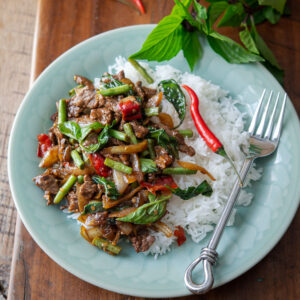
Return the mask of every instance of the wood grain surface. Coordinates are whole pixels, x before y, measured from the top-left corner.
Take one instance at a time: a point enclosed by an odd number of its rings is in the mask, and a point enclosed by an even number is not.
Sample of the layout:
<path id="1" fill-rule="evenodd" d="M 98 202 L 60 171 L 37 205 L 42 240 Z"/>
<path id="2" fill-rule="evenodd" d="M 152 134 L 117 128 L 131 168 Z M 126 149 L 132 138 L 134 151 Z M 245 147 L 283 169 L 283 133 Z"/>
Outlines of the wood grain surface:
<path id="1" fill-rule="evenodd" d="M 162 17 L 170 12 L 173 2 L 169 0 L 143 0 L 148 14 L 140 16 L 135 11 L 114 0 L 64 0 L 60 1 L 48 0 L 41 0 L 38 4 L 38 12 L 34 48 L 32 78 L 36 78 L 45 67 L 66 50 L 81 41 L 101 32 L 127 25 L 158 22 Z M 143 299 L 113 293 L 93 286 L 77 278 L 64 270 L 49 258 L 33 241 L 18 218 L 16 229 L 14 251 L 8 299 Z M 191 296 L 183 299 L 300 299 L 300 214 L 299 210 L 292 224 L 287 232 L 275 248 L 259 264 L 237 279 L 212 291 L 204 296 Z M 278 58 L 280 63 L 286 71 L 285 86 L 299 114 L 300 110 L 300 88 L 298 83 L 300 79 L 299 69 L 300 59 L 300 9 L 298 0 L 290 0 L 292 15 L 288 18 L 282 19 L 278 25 L 274 26 L 267 24 L 260 25 L 259 30 Z M 8 189 L 5 170 L 2 177 L 4 188 Z M 234 31 L 226 30 L 227 34 L 234 35 Z M 14 113 L 18 105 L 11 108 Z M 6 84 L 12 84 L 12 77 Z M 13 116 L 6 124 L 12 121 Z"/>

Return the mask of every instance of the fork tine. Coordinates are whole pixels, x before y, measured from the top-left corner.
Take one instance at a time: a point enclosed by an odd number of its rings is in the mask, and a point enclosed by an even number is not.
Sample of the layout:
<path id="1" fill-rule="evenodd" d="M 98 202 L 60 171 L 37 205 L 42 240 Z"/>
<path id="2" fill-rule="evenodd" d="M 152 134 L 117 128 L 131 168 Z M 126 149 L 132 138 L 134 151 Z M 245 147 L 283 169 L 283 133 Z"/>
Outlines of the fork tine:
<path id="1" fill-rule="evenodd" d="M 271 91 L 266 105 L 264 109 L 262 117 L 257 130 L 256 135 L 260 137 L 262 136 L 265 125 L 266 120 L 268 111 L 269 109 L 270 102 L 273 94 L 273 91 Z"/>
<path id="2" fill-rule="evenodd" d="M 254 114 L 248 130 L 249 133 L 252 134 L 253 134 L 255 129 L 256 123 L 259 113 L 262 102 L 266 91 L 266 89 L 264 89 L 260 99 L 259 102 L 259 103 Z"/>
<path id="3" fill-rule="evenodd" d="M 269 139 L 271 136 L 273 125 L 274 118 L 276 111 L 277 107 L 280 94 L 280 92 L 278 92 L 275 104 L 269 121 L 266 132 L 265 133 L 264 138 L 265 138 Z"/>
<path id="4" fill-rule="evenodd" d="M 272 141 L 276 141 L 279 140 L 280 135 L 283 121 L 284 114 L 286 102 L 287 96 L 287 94 L 285 93 L 283 102 L 280 113 L 278 120 L 278 121 L 274 130 L 272 138 Z"/>

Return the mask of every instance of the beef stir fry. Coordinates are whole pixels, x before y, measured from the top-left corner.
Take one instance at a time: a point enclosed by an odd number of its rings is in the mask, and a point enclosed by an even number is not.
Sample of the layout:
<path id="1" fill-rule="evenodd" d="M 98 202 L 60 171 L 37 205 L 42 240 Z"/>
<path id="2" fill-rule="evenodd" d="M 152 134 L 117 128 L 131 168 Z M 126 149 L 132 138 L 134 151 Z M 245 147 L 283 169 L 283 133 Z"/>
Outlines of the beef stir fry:
<path id="1" fill-rule="evenodd" d="M 195 164 L 179 161 L 179 152 L 183 152 L 193 157 L 196 151 L 185 143 L 185 138 L 193 136 L 191 130 L 175 130 L 172 116 L 161 112 L 161 102 L 163 97 L 167 97 L 170 90 L 162 89 L 156 90 L 142 86 L 141 82 L 134 83 L 121 72 L 116 75 L 104 74 L 101 79 L 99 89 L 87 78 L 80 76 L 73 77 L 78 85 L 69 92 L 70 99 L 62 99 L 57 102 L 57 112 L 51 116 L 53 124 L 48 133 L 38 135 L 38 148 L 37 155 L 41 158 L 40 167 L 46 169 L 44 173 L 33 178 L 34 183 L 43 190 L 47 205 L 59 204 L 65 198 L 67 203 L 62 202 L 62 208 L 67 208 L 69 212 L 80 213 L 78 220 L 82 223 L 81 234 L 87 241 L 112 255 L 120 254 L 121 249 L 118 245 L 119 240 L 124 238 L 130 241 L 136 252 L 145 252 L 156 241 L 151 232 L 160 231 L 170 238 L 173 234 L 172 229 L 160 220 L 167 212 L 167 204 L 173 193 L 185 201 L 200 194 L 209 196 L 213 190 L 206 180 L 197 186 L 192 186 L 187 189 L 180 189 L 172 178 L 173 174 L 191 175 L 199 171 L 214 179 L 205 169 Z M 185 101 L 178 110 L 179 116 L 184 118 Z M 182 236 L 177 238 L 182 242 Z"/>

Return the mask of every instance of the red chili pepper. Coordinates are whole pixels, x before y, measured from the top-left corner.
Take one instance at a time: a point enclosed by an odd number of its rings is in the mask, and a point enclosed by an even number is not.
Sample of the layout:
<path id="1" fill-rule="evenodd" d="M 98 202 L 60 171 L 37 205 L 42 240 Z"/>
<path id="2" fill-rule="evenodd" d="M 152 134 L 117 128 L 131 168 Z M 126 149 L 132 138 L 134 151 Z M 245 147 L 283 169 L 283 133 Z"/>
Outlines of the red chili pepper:
<path id="1" fill-rule="evenodd" d="M 177 242 L 178 246 L 180 246 L 186 241 L 185 232 L 184 234 L 184 229 L 180 226 L 176 226 L 177 229 L 174 232 L 174 234 L 177 238 Z"/>
<path id="2" fill-rule="evenodd" d="M 204 121 L 202 117 L 199 112 L 199 100 L 195 92 L 189 87 L 185 85 L 181 85 L 188 93 L 191 99 L 191 105 L 190 109 L 193 120 L 197 130 L 208 146 L 212 151 L 226 158 L 233 168 L 237 175 L 240 181 L 240 182 L 242 186 L 242 182 L 239 174 L 232 161 L 227 154 L 223 146 L 216 136 L 212 133 Z"/>
<path id="3" fill-rule="evenodd" d="M 48 151 L 52 144 L 50 139 L 48 135 L 46 134 L 41 134 L 37 136 L 37 138 L 39 142 L 37 152 L 37 156 L 39 157 L 43 157 L 47 151 Z"/>
<path id="4" fill-rule="evenodd" d="M 111 173 L 111 169 L 104 164 L 105 159 L 101 154 L 97 153 L 93 153 L 89 155 L 89 158 L 98 175 L 104 177 L 108 177 Z"/>
<path id="5" fill-rule="evenodd" d="M 145 10 L 143 5 L 141 1 L 142 0 L 133 0 L 136 5 L 140 11 L 142 13 L 140 14 L 145 14 Z"/>
<path id="6" fill-rule="evenodd" d="M 140 105 L 139 103 L 134 101 L 128 100 L 128 101 L 120 103 L 119 106 L 119 107 L 122 112 L 124 122 L 125 121 L 129 121 L 142 118 L 141 110 Z"/>
<path id="7" fill-rule="evenodd" d="M 156 194 L 156 191 L 169 191 L 171 190 L 167 187 L 165 186 L 169 186 L 174 189 L 178 188 L 178 186 L 174 181 L 172 177 L 173 176 L 163 176 L 159 178 L 152 184 L 151 184 L 147 182 L 141 182 L 140 185 L 148 189 L 151 193 Z"/>

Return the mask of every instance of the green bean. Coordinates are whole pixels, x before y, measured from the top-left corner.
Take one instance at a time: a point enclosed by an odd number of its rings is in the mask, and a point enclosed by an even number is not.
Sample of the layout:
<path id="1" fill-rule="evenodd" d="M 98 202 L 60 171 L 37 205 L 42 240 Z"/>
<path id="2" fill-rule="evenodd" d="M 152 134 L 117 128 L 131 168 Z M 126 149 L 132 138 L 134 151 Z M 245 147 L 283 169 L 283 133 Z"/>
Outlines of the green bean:
<path id="1" fill-rule="evenodd" d="M 128 60 L 132 65 L 145 79 L 149 84 L 153 83 L 154 81 L 144 68 L 139 64 L 136 60 L 132 59 L 129 58 Z"/>
<path id="2" fill-rule="evenodd" d="M 65 183 L 59 190 L 54 199 L 54 204 L 57 204 L 62 201 L 62 200 L 66 195 L 75 183 L 77 181 L 77 177 L 73 175 L 71 175 Z"/>
<path id="3" fill-rule="evenodd" d="M 80 175 L 76 178 L 78 179 L 78 183 L 82 184 L 84 181 L 84 176 L 82 175 Z"/>
<path id="4" fill-rule="evenodd" d="M 109 241 L 105 239 L 97 237 L 95 237 L 92 242 L 92 244 L 96 246 L 102 250 L 105 251 L 107 251 L 112 254 L 115 255 L 119 254 L 121 250 L 121 247 L 114 245 Z"/>
<path id="5" fill-rule="evenodd" d="M 138 143 L 137 139 L 133 131 L 132 127 L 130 123 L 125 123 L 123 126 L 125 132 L 129 138 L 131 142 L 131 143 L 136 144 Z"/>
<path id="6" fill-rule="evenodd" d="M 150 154 L 151 159 L 155 159 L 156 156 L 154 148 L 154 140 L 152 139 L 147 139 L 148 143 L 148 150 Z"/>
<path id="7" fill-rule="evenodd" d="M 110 96 L 122 94 L 129 92 L 131 88 L 128 84 L 124 84 L 124 85 L 119 86 L 107 89 L 101 90 L 99 92 L 101 95 L 106 96 Z"/>
<path id="8" fill-rule="evenodd" d="M 132 172 L 132 168 L 125 165 L 124 164 L 117 161 L 115 161 L 109 158 L 106 158 L 104 162 L 105 165 L 111 168 L 127 174 L 131 174 Z"/>
<path id="9" fill-rule="evenodd" d="M 187 130 L 178 130 L 178 131 L 182 136 L 187 137 L 193 137 L 193 131 L 189 129 L 185 129 Z"/>
<path id="10" fill-rule="evenodd" d="M 145 114 L 147 117 L 156 116 L 159 114 L 160 110 L 160 108 L 158 107 L 148 107 L 144 109 Z"/>
<path id="11" fill-rule="evenodd" d="M 110 136 L 119 140 L 126 142 L 128 142 L 129 139 L 127 135 L 126 134 L 126 133 L 113 129 L 109 129 L 109 132 Z"/>
<path id="12" fill-rule="evenodd" d="M 164 174 L 172 175 L 173 173 L 174 175 L 177 174 L 183 175 L 196 174 L 197 172 L 197 170 L 193 170 L 185 168 L 180 167 L 176 167 L 174 168 L 166 168 L 161 172 Z"/>
<path id="13" fill-rule="evenodd" d="M 71 153 L 71 156 L 76 166 L 81 169 L 84 167 L 84 162 L 81 157 L 77 150 L 73 150 Z"/>
<path id="14" fill-rule="evenodd" d="M 66 121 L 67 119 L 66 102 L 66 100 L 65 99 L 61 99 L 59 100 L 58 111 L 58 124 L 60 124 Z"/>

